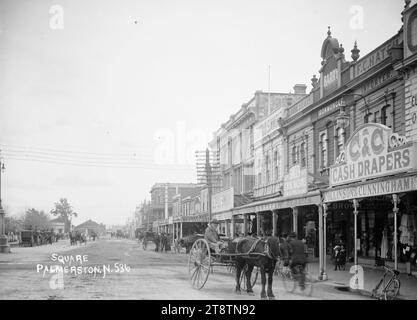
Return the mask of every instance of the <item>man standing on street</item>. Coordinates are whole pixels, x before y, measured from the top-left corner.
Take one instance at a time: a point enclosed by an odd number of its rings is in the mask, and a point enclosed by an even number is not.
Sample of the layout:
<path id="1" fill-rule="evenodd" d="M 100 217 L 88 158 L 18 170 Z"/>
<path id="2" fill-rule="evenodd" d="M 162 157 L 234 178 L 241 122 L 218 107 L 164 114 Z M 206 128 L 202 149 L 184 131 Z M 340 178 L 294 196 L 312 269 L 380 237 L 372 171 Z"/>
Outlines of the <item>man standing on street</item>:
<path id="1" fill-rule="evenodd" d="M 306 244 L 301 240 L 297 240 L 297 234 L 293 231 L 289 236 L 289 240 L 288 242 L 289 246 L 290 266 L 291 270 L 294 274 L 297 273 L 296 267 L 299 266 L 301 267 L 299 278 L 299 284 L 301 289 L 304 290 L 305 288 L 305 269 L 307 262 L 307 258 L 308 252 Z"/>

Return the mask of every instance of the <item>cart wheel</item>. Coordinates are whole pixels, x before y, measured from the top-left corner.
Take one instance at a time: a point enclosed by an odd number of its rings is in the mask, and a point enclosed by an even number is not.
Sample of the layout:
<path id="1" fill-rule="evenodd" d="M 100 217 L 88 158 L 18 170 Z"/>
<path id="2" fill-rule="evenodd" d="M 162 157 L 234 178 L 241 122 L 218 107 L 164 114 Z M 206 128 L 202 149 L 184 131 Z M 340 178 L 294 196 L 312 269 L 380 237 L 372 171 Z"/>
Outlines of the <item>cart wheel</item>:
<path id="1" fill-rule="evenodd" d="M 248 288 L 247 283 L 246 274 L 248 267 L 246 264 L 242 270 L 240 278 L 240 286 L 243 290 L 247 290 Z M 251 288 L 253 288 L 256 283 L 258 277 L 259 271 L 259 267 L 256 267 L 256 269 L 254 268 L 252 272 L 250 280 L 251 284 Z"/>
<path id="2" fill-rule="evenodd" d="M 190 251 L 188 266 L 189 276 L 191 284 L 195 289 L 201 289 L 205 284 L 208 278 L 210 272 L 211 266 L 211 256 L 209 246 L 205 239 L 198 239 L 193 245 Z"/>

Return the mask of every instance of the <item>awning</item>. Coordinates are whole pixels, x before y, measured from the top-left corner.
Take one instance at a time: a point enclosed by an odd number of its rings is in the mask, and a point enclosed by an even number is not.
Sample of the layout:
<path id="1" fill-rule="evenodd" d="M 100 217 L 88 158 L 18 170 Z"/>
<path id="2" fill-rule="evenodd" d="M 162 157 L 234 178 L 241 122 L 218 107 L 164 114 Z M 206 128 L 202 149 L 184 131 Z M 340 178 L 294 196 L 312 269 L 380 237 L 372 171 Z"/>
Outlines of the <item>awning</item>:
<path id="1" fill-rule="evenodd" d="M 178 217 L 181 219 L 177 219 L 176 221 L 173 222 L 202 222 L 207 223 L 209 219 L 209 217 L 208 213 L 203 213 L 205 214 L 192 215 L 188 216 L 184 216 Z"/>
<path id="2" fill-rule="evenodd" d="M 270 211 L 274 210 L 290 208 L 302 206 L 315 205 L 321 204 L 320 191 L 315 191 L 295 196 L 287 197 L 278 197 L 271 199 L 261 201 L 257 201 L 244 206 L 232 209 L 232 215 L 239 215 L 257 212 L 266 211 Z"/>

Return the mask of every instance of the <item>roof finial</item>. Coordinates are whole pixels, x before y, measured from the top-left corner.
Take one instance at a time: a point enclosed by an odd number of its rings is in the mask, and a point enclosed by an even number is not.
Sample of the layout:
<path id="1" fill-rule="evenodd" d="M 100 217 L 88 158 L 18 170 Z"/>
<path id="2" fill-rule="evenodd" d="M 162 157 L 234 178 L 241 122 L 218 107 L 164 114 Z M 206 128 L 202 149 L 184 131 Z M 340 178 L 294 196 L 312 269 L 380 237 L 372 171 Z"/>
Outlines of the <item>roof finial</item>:
<path id="1" fill-rule="evenodd" d="M 352 55 L 351 56 L 354 62 L 356 62 L 359 58 L 359 54 L 360 50 L 357 47 L 357 41 L 356 42 L 355 40 L 354 47 L 351 51 Z"/>
<path id="2" fill-rule="evenodd" d="M 330 26 L 328 26 L 328 33 L 327 31 L 328 37 L 331 37 L 331 33 Z"/>

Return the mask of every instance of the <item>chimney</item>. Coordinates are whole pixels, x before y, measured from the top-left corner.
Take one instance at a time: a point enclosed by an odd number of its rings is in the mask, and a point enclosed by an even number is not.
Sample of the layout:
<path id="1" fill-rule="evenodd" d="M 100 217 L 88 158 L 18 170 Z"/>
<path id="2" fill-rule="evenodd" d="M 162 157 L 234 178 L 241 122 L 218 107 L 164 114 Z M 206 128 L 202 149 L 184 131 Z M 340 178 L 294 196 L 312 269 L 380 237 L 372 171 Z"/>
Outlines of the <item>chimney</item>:
<path id="1" fill-rule="evenodd" d="M 297 84 L 293 87 L 294 91 L 294 94 L 306 94 L 306 92 L 307 86 L 304 84 Z"/>

